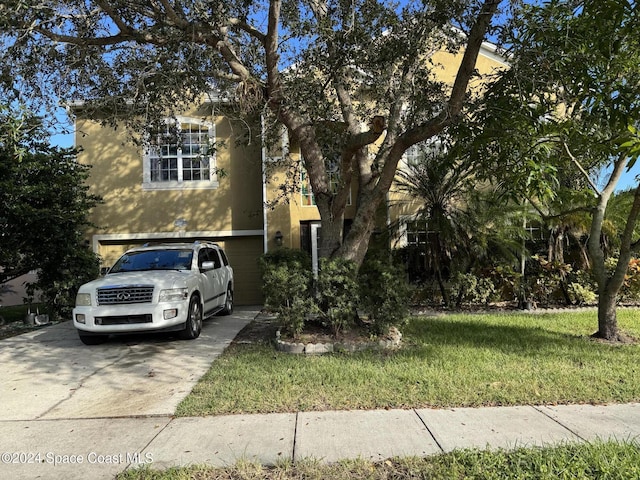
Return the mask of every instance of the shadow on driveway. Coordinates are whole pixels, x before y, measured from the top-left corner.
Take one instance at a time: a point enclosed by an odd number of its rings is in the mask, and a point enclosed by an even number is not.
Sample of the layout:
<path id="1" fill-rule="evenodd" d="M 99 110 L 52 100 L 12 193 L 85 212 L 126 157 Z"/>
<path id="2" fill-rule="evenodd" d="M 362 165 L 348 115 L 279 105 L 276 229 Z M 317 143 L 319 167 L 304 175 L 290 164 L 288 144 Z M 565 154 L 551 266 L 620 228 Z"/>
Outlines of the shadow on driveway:
<path id="1" fill-rule="evenodd" d="M 212 318 L 204 323 L 202 334 L 197 340 L 181 341 L 172 336 L 156 334 L 116 337 L 99 346 L 86 346 L 81 343 L 71 321 L 0 341 L 0 397 L 2 401 L 0 420 L 121 417 L 126 416 L 172 415 L 177 405 L 191 390 L 195 384 L 242 328 L 258 314 L 259 308 L 239 308 L 230 316 Z"/>

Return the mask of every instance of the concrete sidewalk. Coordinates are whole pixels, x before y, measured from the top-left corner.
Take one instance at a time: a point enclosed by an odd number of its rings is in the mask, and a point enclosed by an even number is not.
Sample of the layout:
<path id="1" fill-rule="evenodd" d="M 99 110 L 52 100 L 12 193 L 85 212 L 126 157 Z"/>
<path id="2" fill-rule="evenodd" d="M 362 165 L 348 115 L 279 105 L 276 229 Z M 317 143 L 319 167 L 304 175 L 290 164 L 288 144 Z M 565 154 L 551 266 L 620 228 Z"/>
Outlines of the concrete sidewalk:
<path id="1" fill-rule="evenodd" d="M 145 464 L 160 469 L 178 465 L 205 464 L 224 466 L 243 459 L 269 464 L 286 459 L 298 460 L 310 457 L 329 462 L 349 458 L 361 458 L 375 461 L 395 456 L 426 456 L 463 448 L 512 448 L 524 446 L 547 446 L 560 443 L 605 439 L 630 440 L 640 436 L 640 403 L 603 406 L 536 406 L 442 409 L 308 412 L 277 414 L 174 418 L 169 416 L 13 421 L 0 421 L 1 478 L 24 479 L 112 478 L 119 472 Z"/>

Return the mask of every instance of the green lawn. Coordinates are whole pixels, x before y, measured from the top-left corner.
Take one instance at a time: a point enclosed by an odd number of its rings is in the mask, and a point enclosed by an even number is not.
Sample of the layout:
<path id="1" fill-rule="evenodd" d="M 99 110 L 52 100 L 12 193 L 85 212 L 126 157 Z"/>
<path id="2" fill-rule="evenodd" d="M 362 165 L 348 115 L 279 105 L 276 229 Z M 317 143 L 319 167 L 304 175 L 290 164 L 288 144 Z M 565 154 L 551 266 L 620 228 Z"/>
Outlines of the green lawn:
<path id="1" fill-rule="evenodd" d="M 459 314 L 414 318 L 404 329 L 404 347 L 397 352 L 370 352 L 309 357 L 289 355 L 277 352 L 269 345 L 233 345 L 216 361 L 187 398 L 178 407 L 177 414 L 182 416 L 301 411 L 333 409 L 360 409 L 570 403 L 630 402 L 640 400 L 640 345 L 608 345 L 588 338 L 596 328 L 596 312 L 554 314 Z M 620 310 L 619 319 L 622 330 L 640 339 L 640 311 Z"/>
<path id="2" fill-rule="evenodd" d="M 189 479 L 214 480 L 290 480 L 305 479 L 316 480 L 368 479 L 372 480 L 409 479 L 422 478 L 436 480 L 465 479 L 487 480 L 532 479 L 548 480 L 563 479 L 615 479 L 624 480 L 640 478 L 640 449 L 636 443 L 594 443 L 567 445 L 547 449 L 527 448 L 509 452 L 468 450 L 424 458 L 412 458 L 394 459 L 378 463 L 351 461 L 328 465 L 312 462 L 302 462 L 294 464 L 286 462 L 274 467 L 243 463 L 225 468 L 216 468 L 200 466 L 185 468 L 173 468 L 163 471 L 148 469 L 128 471 L 118 476 L 118 480 L 184 480 Z"/>

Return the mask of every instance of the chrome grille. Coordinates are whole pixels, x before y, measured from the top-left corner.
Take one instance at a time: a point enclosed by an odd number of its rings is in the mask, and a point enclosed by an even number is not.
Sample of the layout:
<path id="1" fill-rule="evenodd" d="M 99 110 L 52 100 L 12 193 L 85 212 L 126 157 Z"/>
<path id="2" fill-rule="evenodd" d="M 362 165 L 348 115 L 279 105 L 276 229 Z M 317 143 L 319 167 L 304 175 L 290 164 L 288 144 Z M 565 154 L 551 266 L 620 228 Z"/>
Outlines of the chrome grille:
<path id="1" fill-rule="evenodd" d="M 152 285 L 125 285 L 122 286 L 102 288 L 98 289 L 97 295 L 98 305 L 104 305 L 128 304 L 141 303 L 152 303 L 154 286 Z"/>

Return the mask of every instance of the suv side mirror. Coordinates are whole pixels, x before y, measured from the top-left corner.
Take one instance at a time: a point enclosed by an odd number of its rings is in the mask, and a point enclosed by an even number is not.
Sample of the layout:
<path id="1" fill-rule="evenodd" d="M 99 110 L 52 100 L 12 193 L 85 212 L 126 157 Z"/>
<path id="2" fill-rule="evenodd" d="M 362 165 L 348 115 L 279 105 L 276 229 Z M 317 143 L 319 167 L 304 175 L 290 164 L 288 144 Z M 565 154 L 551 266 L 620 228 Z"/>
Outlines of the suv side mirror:
<path id="1" fill-rule="evenodd" d="M 203 262 L 200 268 L 201 271 L 207 271 L 215 269 L 215 263 L 212 261 L 207 261 Z"/>

